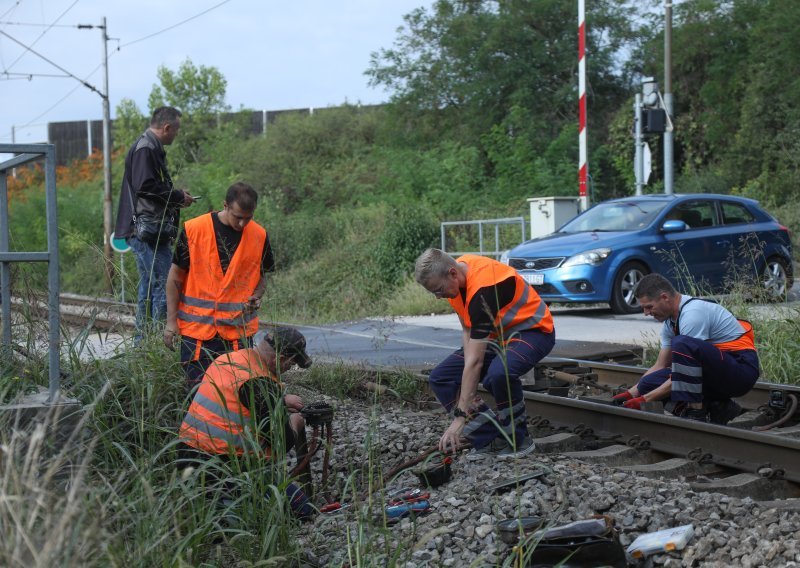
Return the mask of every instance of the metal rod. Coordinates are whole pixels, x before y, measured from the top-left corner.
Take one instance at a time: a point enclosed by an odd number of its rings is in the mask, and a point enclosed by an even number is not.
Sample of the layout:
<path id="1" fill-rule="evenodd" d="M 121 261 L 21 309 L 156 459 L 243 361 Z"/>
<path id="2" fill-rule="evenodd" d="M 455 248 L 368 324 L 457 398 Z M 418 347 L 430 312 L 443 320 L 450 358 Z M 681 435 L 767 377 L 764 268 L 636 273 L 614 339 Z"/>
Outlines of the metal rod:
<path id="1" fill-rule="evenodd" d="M 1 170 L 0 175 L 0 303 L 2 307 L 2 344 L 11 348 L 11 306 L 10 283 L 10 260 L 3 257 L 9 253 L 9 245 L 10 241 L 8 199 L 7 170 Z"/>
<path id="2" fill-rule="evenodd" d="M 60 383 L 60 310 L 59 294 L 60 290 L 59 268 L 58 229 L 57 217 L 56 166 L 55 146 L 50 144 L 45 146 L 45 172 L 46 206 L 47 240 L 50 259 L 48 263 L 48 286 L 49 334 L 49 403 L 55 403 L 59 397 Z"/>

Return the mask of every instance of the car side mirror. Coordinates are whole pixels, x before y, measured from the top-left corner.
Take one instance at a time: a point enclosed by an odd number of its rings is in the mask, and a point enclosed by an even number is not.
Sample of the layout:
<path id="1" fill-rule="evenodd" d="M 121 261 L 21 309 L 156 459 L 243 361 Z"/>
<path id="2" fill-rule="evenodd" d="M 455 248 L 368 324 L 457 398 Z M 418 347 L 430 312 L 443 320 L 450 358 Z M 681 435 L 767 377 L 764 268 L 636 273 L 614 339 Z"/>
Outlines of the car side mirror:
<path id="1" fill-rule="evenodd" d="M 664 222 L 660 230 L 665 233 L 678 232 L 687 230 L 689 227 L 684 221 L 680 220 L 672 219 Z"/>

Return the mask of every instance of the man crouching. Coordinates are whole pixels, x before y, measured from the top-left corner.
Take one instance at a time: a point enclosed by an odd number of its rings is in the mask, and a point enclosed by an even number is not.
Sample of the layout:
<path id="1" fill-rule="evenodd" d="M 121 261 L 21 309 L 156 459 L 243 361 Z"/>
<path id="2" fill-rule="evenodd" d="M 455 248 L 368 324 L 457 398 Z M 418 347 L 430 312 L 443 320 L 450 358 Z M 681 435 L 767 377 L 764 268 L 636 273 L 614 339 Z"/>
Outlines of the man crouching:
<path id="1" fill-rule="evenodd" d="M 269 332 L 260 332 L 255 336 L 254 347 L 223 354 L 214 360 L 203 376 L 180 428 L 179 458 L 183 466 L 201 463 L 213 455 L 228 460 L 248 453 L 270 459 L 273 455 L 274 441 L 281 435 L 285 440 L 285 452 L 294 447 L 299 463 L 307 452 L 304 418 L 299 412 L 304 405 L 297 395 L 284 395 L 280 374 L 296 364 L 302 368 L 308 368 L 312 362 L 305 350 L 306 340 L 299 331 L 290 327 L 279 327 Z M 290 482 L 286 490 L 292 509 L 297 516 L 305 519 L 314 511 L 302 490 Z"/>

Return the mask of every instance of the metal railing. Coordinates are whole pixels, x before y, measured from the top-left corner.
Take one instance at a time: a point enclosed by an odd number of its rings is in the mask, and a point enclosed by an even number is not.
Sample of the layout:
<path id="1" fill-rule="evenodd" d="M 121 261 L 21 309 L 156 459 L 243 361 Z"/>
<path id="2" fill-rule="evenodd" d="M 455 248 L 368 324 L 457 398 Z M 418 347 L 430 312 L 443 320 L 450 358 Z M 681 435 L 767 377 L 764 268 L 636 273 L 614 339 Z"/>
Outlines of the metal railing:
<path id="1" fill-rule="evenodd" d="M 501 250 L 500 243 L 500 225 L 520 225 L 520 240 L 518 244 L 526 240 L 525 217 L 513 217 L 511 218 L 488 219 L 482 220 L 456 221 L 441 222 L 440 226 L 441 238 L 441 250 L 453 256 L 459 256 L 465 254 L 477 254 L 499 258 L 505 249 Z M 478 251 L 448 251 L 446 243 L 446 231 L 447 227 L 460 226 L 474 226 L 477 225 L 478 231 Z M 485 235 L 484 226 L 493 226 L 494 230 L 494 250 L 488 251 L 484 245 L 484 237 Z"/>
<path id="2" fill-rule="evenodd" d="M 0 298 L 2 305 L 2 344 L 12 350 L 11 333 L 11 276 L 10 265 L 14 262 L 48 262 L 49 362 L 49 402 L 53 403 L 57 401 L 60 384 L 60 367 L 59 262 L 56 193 L 56 171 L 55 146 L 51 144 L 0 144 L 0 154 L 16 154 L 13 158 L 0 163 Z M 8 175 L 14 168 L 41 158 L 44 157 L 46 226 L 48 250 L 43 252 L 10 252 L 8 181 Z"/>

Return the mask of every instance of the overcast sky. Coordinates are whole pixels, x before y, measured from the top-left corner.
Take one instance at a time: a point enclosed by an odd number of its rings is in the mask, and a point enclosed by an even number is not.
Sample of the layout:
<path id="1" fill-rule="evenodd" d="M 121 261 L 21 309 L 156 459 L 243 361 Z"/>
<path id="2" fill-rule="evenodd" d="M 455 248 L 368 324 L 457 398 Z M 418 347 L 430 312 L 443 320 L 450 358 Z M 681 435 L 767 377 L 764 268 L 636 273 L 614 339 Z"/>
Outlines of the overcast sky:
<path id="1" fill-rule="evenodd" d="M 148 109 L 147 101 L 160 64 L 174 70 L 188 57 L 196 65 L 215 66 L 227 79 L 227 102 L 235 109 L 243 107 L 267 110 L 334 106 L 346 102 L 368 104 L 386 101 L 389 95 L 382 90 L 369 88 L 364 74 L 372 52 L 391 46 L 404 16 L 419 6 L 429 7 L 433 0 L 140 0 L 131 2 L 88 0 L 0 0 L 0 31 L 12 37 L 0 34 L 0 142 L 10 143 L 13 125 L 17 143 L 46 142 L 46 123 L 103 118 L 101 97 L 71 77 L 38 77 L 65 73 L 19 45 L 15 39 L 102 92 L 102 37 L 100 29 L 77 29 L 77 24 L 99 25 L 106 16 L 109 36 L 109 76 L 112 119 L 121 98 L 132 98 L 145 114 Z M 193 16 L 198 17 L 162 33 L 158 33 Z"/>

